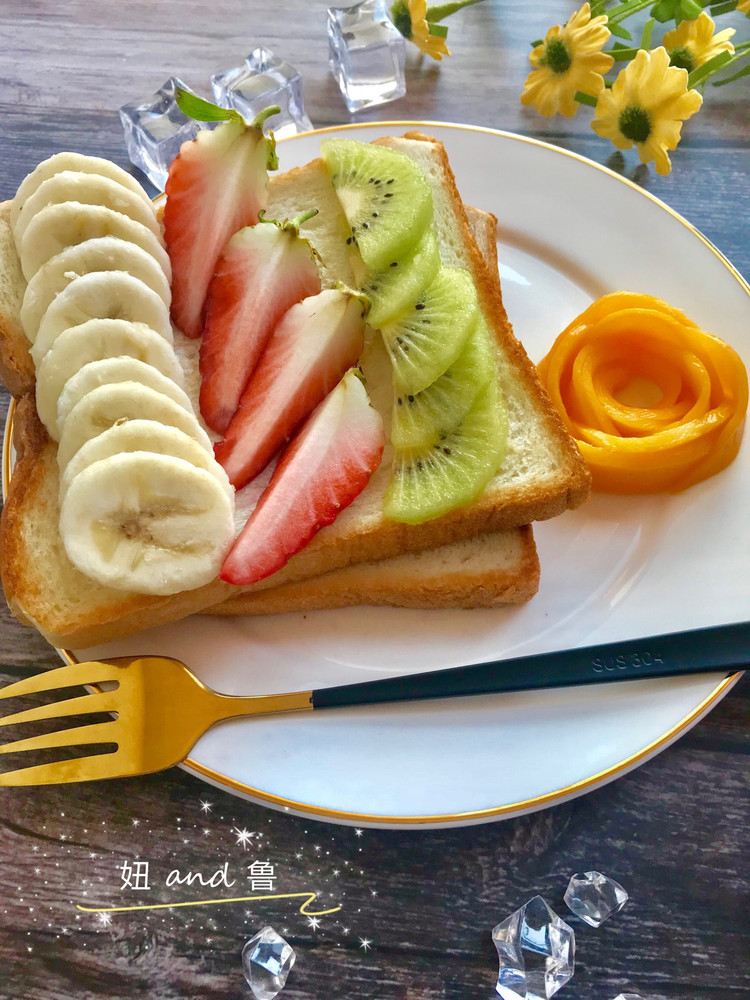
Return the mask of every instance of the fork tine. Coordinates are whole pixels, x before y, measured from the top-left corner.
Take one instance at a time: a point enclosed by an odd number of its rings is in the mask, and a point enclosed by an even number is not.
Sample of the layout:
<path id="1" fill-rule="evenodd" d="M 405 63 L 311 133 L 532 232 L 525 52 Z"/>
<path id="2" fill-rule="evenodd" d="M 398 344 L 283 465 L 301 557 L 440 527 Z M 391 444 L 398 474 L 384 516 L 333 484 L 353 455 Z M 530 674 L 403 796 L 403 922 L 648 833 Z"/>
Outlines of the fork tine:
<path id="1" fill-rule="evenodd" d="M 69 716 L 99 712 L 116 711 L 118 706 L 117 692 L 96 692 L 50 704 L 39 706 L 4 717 L 0 717 L 0 727 Z"/>
<path id="2" fill-rule="evenodd" d="M 81 663 L 63 666 L 28 677 L 0 689 L 0 699 L 50 691 L 65 687 L 87 684 L 94 684 L 104 681 L 115 680 L 122 676 L 122 668 L 102 661 L 86 661 Z"/>
<path id="3" fill-rule="evenodd" d="M 52 784 L 104 779 L 132 775 L 133 769 L 122 770 L 122 758 L 118 752 L 59 761 L 13 770 L 0 774 L 0 787 Z"/>
<path id="4" fill-rule="evenodd" d="M 0 745 L 0 754 L 55 748 L 97 743 L 116 742 L 115 737 L 117 724 L 115 720 L 102 723 L 71 728 L 27 738 Z"/>

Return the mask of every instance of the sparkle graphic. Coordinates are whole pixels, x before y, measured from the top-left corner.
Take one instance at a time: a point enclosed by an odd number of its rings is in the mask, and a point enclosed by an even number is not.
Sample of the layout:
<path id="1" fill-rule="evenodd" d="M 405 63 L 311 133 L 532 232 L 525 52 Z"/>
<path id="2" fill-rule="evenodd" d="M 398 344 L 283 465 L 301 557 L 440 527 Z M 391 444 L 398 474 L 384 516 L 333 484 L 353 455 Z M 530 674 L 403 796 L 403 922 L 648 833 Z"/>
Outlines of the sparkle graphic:
<path id="1" fill-rule="evenodd" d="M 278 865 L 279 882 L 289 877 L 309 882 L 310 896 L 318 899 L 319 907 L 312 906 L 285 929 L 284 934 L 332 935 L 338 949 L 352 943 L 365 953 L 374 950 L 374 940 L 367 933 L 370 929 L 364 921 L 355 928 L 337 921 L 325 924 L 316 908 L 340 910 L 354 885 L 360 898 L 380 894 L 359 879 L 367 874 L 366 845 L 354 846 L 349 839 L 353 827 L 341 838 L 330 836 L 313 842 L 310 829 L 299 829 L 299 839 L 280 847 L 277 858 L 271 845 L 279 826 L 270 817 L 223 809 L 216 813 L 217 804 L 196 795 L 185 815 L 168 814 L 172 835 L 166 853 L 157 847 L 152 820 L 132 814 L 117 817 L 116 822 L 86 818 L 79 827 L 67 819 L 39 824 L 38 835 L 47 834 L 45 845 L 30 844 L 27 849 L 26 883 L 19 877 L 17 891 L 11 893 L 13 903 L 34 934 L 36 929 L 54 941 L 102 931 L 107 938 L 123 928 L 113 917 L 120 907 L 109 907 L 111 890 L 119 887 L 119 869 L 124 862 L 133 866 L 151 864 L 154 883 L 163 883 L 167 872 L 179 862 L 183 843 L 204 854 L 205 865 L 198 867 L 204 878 L 228 864 L 227 878 L 237 880 L 237 892 L 253 892 L 244 870 L 261 851 L 268 865 Z M 234 927 L 229 913 L 217 907 L 215 919 L 209 919 L 197 910 L 181 910 L 176 907 L 205 905 L 226 893 L 183 889 L 176 896 L 177 901 L 151 907 L 137 892 L 121 900 L 135 909 L 162 910 L 142 916 L 145 925 L 153 931 L 177 920 L 187 936 L 198 935 L 202 945 L 213 946 Z M 70 903 L 96 919 L 86 921 L 86 913 L 61 921 L 58 900 L 50 899 L 46 874 L 69 881 L 73 895 Z M 249 908 L 234 910 L 242 928 L 250 928 L 260 920 L 255 904 L 245 904 Z M 116 846 L 91 842 L 97 834 L 117 836 Z M 349 858 L 337 857 L 339 845 L 348 841 Z M 356 921 L 365 917 L 366 909 L 354 905 Z M 301 894 L 282 893 L 288 887 L 281 883 L 279 900 Z M 151 846 L 145 847 L 139 832 L 142 826 Z M 91 939 L 79 942 L 88 951 L 93 947 Z M 354 835 L 362 838 L 366 829 L 357 828 Z"/>
<path id="2" fill-rule="evenodd" d="M 253 834 L 244 828 L 240 830 L 235 827 L 233 830 L 237 838 L 237 842 L 238 846 L 241 846 L 246 849 L 252 838 Z"/>

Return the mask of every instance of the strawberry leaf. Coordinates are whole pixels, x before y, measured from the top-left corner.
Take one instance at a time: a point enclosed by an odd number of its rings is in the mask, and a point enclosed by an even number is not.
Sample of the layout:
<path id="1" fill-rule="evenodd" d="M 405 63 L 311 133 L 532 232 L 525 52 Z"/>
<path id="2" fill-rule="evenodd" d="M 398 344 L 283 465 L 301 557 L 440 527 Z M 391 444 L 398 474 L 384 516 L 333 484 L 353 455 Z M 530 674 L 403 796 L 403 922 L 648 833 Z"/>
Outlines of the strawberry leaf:
<path id="1" fill-rule="evenodd" d="M 184 114 L 196 121 L 214 122 L 225 121 L 244 121 L 240 113 L 233 109 L 221 108 L 202 98 L 181 88 L 176 88 L 175 97 L 177 105 Z"/>

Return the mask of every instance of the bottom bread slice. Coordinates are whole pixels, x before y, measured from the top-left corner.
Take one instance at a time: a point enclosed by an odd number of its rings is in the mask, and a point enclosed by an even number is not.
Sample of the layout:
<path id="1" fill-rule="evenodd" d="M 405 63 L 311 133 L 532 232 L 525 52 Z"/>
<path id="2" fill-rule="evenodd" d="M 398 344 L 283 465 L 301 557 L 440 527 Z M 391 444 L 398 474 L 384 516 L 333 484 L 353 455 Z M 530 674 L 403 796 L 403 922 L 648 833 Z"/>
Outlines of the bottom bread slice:
<path id="1" fill-rule="evenodd" d="M 429 550 L 351 566 L 305 580 L 280 585 L 264 591 L 241 594 L 201 613 L 215 615 L 273 614 L 287 612 L 328 609 L 357 605 L 391 606 L 428 609 L 449 608 L 483 608 L 522 603 L 534 596 L 539 586 L 540 567 L 531 525 L 473 537 Z"/>

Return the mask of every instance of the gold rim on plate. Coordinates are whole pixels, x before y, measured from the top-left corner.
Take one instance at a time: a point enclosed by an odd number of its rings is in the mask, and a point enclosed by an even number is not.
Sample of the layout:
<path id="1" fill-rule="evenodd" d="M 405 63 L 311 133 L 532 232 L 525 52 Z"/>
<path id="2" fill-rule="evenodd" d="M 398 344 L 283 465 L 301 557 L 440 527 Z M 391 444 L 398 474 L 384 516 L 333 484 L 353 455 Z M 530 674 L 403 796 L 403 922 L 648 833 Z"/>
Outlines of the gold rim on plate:
<path id="1" fill-rule="evenodd" d="M 420 826 L 444 824 L 465 825 L 534 811 L 557 804 L 613 780 L 654 756 L 695 724 L 722 698 L 741 676 L 742 670 L 725 678 L 690 712 L 658 738 L 619 762 L 579 781 L 542 795 L 497 807 L 456 813 L 409 816 L 399 815 L 362 814 L 327 808 L 289 799 L 252 787 L 218 772 L 189 757 L 180 765 L 184 769 L 227 790 L 240 793 L 250 799 L 286 811 L 322 820 L 343 820 L 351 823 L 374 824 L 382 826 Z M 738 282 L 741 288 L 750 296 L 750 286 L 738 271 L 718 248 L 682 216 L 659 199 L 629 179 L 581 155 L 533 138 L 487 127 L 434 121 L 392 120 L 388 121 L 353 123 L 316 129 L 277 140 L 282 143 L 313 135 L 367 128 L 436 128 L 478 132 L 530 144 L 573 159 L 601 171 L 633 189 L 657 205 L 682 224 L 716 256 Z M 15 402 L 12 398 L 9 408 L 3 443 L 3 501 L 11 478 L 11 444 L 13 433 Z M 79 662 L 73 653 L 63 649 L 56 649 L 62 659 L 70 663 Z"/>

